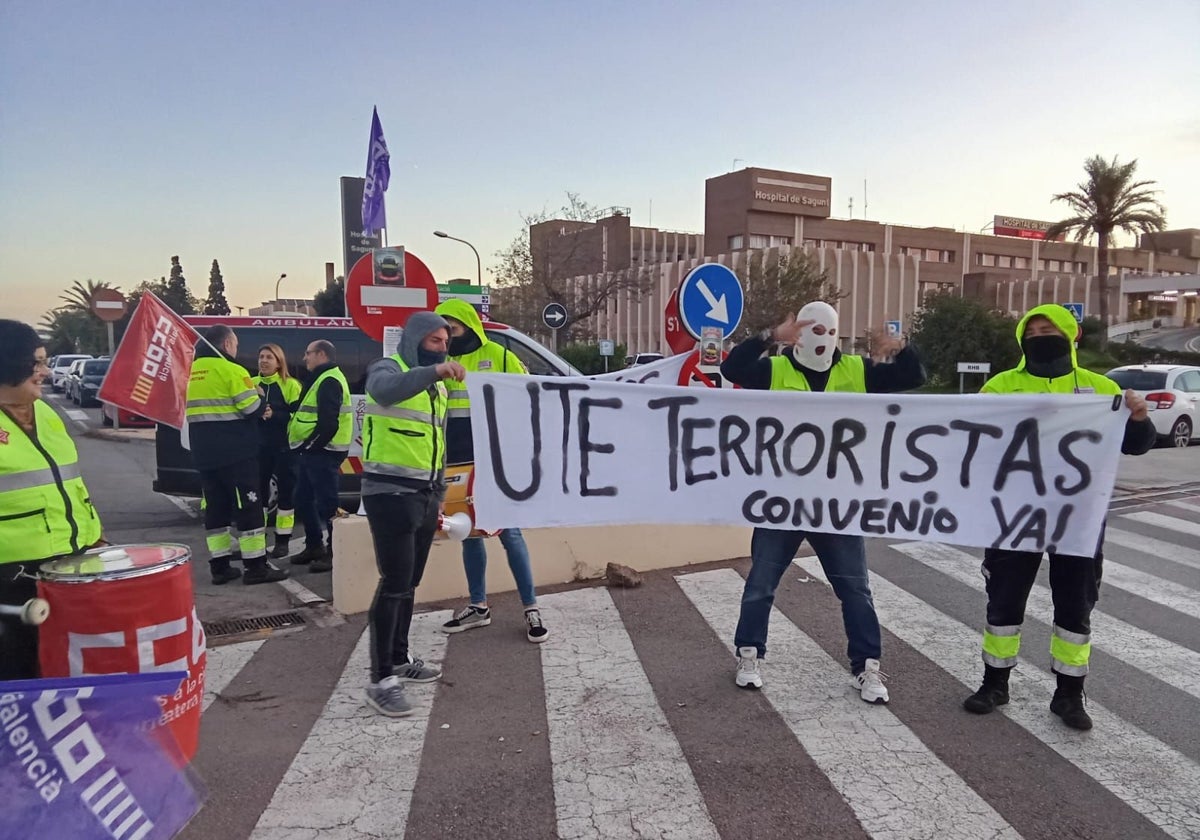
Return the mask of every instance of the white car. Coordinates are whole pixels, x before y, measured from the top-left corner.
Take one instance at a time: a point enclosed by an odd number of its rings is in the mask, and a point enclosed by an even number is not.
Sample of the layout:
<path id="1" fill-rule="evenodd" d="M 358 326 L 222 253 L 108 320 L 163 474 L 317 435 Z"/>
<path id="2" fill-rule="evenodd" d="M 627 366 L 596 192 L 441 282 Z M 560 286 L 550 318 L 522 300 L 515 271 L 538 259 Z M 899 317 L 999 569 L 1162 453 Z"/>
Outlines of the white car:
<path id="1" fill-rule="evenodd" d="M 1200 367 L 1162 364 L 1124 366 L 1108 371 L 1106 375 L 1124 389 L 1132 389 L 1147 401 L 1160 442 L 1175 447 L 1187 447 L 1191 441 L 1200 438 Z"/>
<path id="2" fill-rule="evenodd" d="M 55 358 L 54 364 L 50 376 L 51 386 L 54 391 L 62 391 L 64 387 L 66 377 L 73 363 L 79 360 L 93 359 L 92 355 L 80 354 L 69 354 L 67 355 L 60 355 Z"/>

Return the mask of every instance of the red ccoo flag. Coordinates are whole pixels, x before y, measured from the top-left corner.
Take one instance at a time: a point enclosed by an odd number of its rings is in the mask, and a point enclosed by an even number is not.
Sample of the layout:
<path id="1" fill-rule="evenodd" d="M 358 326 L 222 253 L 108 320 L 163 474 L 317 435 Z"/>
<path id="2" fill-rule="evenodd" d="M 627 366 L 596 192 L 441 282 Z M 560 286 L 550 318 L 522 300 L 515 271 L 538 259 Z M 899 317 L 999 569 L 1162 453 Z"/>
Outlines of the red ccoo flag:
<path id="1" fill-rule="evenodd" d="M 141 296 L 139 303 L 112 361 L 99 393 L 99 399 L 161 423 L 182 429 L 185 419 L 186 393 L 195 346 L 201 339 L 196 331 L 152 293 L 146 293 Z"/>

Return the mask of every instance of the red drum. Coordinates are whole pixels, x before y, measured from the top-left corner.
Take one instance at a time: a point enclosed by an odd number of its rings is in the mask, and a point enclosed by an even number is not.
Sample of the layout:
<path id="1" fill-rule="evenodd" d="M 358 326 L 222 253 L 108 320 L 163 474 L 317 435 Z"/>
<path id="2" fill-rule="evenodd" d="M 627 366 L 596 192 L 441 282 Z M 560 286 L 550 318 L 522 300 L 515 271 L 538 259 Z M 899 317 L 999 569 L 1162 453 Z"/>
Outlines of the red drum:
<path id="1" fill-rule="evenodd" d="M 206 661 L 206 636 L 195 611 L 189 547 L 178 544 L 108 546 L 42 565 L 38 586 L 39 596 L 50 603 L 50 616 L 39 628 L 39 653 L 42 677 L 73 677 L 89 674 L 140 673 L 160 671 L 187 671 L 189 675 L 174 696 L 159 698 L 163 713 L 157 725 L 168 725 L 187 761 L 194 757 L 198 744 Z"/>

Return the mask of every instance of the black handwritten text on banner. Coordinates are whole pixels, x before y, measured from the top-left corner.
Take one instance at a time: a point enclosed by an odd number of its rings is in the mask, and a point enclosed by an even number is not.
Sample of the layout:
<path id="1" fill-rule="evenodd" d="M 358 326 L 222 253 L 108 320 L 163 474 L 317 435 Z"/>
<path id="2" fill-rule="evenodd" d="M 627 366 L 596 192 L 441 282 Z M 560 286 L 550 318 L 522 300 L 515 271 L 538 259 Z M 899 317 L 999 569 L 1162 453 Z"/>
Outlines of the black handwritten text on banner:
<path id="1" fill-rule="evenodd" d="M 649 524 L 719 524 L 822 531 L 1082 555 L 1094 554 L 1114 482 L 1127 410 L 1111 397 L 1092 395 L 882 395 L 689 389 L 568 378 L 473 374 L 468 378 L 475 452 L 475 506 L 479 528 Z"/>

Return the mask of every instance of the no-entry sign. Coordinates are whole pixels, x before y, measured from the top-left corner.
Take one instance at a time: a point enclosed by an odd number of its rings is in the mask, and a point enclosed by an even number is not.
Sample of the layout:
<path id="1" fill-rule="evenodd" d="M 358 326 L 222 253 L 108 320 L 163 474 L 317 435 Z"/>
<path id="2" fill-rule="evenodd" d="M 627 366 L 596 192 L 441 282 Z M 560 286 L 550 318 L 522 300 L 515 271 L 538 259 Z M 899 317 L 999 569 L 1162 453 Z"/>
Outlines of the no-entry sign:
<path id="1" fill-rule="evenodd" d="M 104 321 L 111 322 L 119 320 L 123 317 L 127 310 L 127 301 L 123 294 L 117 290 L 105 287 L 95 288 L 91 296 L 90 303 L 91 311 L 99 318 Z"/>
<path id="2" fill-rule="evenodd" d="M 377 271 L 373 252 L 362 255 L 353 266 L 346 280 L 346 299 L 347 313 L 358 327 L 377 341 L 383 341 L 385 326 L 402 326 L 413 312 L 434 310 L 439 302 L 439 292 L 433 274 L 422 261 L 410 252 L 403 250 L 403 274 L 394 270 L 386 255 L 380 262 L 384 269 Z M 401 249 L 395 249 L 394 253 L 398 256 Z"/>

